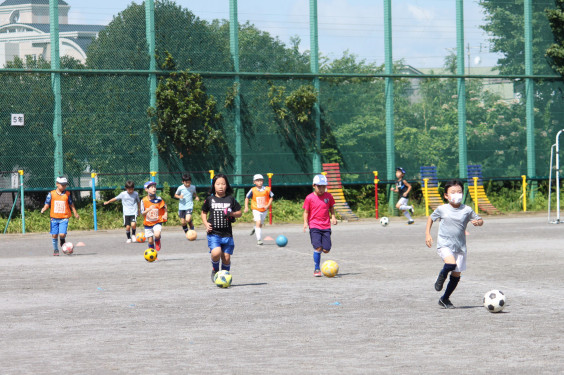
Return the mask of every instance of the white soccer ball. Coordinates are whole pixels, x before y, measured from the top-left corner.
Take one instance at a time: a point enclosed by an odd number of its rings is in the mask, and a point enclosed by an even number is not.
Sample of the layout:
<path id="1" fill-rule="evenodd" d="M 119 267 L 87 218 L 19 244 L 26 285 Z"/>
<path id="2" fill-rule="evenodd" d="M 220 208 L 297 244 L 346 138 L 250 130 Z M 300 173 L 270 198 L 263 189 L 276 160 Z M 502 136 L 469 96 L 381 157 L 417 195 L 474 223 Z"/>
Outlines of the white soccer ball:
<path id="1" fill-rule="evenodd" d="M 496 313 L 502 311 L 505 306 L 506 302 L 506 298 L 503 292 L 496 290 L 492 290 L 487 292 L 484 296 L 483 300 L 484 306 L 489 312 Z"/>
<path id="2" fill-rule="evenodd" d="M 380 220 L 380 224 L 385 227 L 386 226 L 389 224 L 389 219 L 386 217 L 382 217 Z"/>
<path id="3" fill-rule="evenodd" d="M 74 245 L 70 242 L 65 242 L 62 246 L 61 248 L 63 253 L 67 255 L 71 255 L 73 253 L 74 249 Z"/>

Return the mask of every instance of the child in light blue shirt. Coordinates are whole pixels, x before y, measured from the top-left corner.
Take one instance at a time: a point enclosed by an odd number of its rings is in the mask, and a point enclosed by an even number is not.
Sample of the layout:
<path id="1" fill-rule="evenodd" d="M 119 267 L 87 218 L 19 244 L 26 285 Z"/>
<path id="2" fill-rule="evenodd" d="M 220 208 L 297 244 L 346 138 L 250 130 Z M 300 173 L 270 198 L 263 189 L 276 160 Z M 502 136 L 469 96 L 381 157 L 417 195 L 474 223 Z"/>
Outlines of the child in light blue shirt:
<path id="1" fill-rule="evenodd" d="M 175 198 L 179 199 L 179 209 L 178 213 L 181 224 L 185 234 L 188 230 L 188 224 L 190 230 L 194 230 L 194 225 L 192 220 L 192 216 L 194 200 L 200 201 L 197 195 L 195 186 L 191 186 L 191 177 L 189 173 L 187 173 L 182 175 L 182 184 L 177 189 L 175 194 Z"/>

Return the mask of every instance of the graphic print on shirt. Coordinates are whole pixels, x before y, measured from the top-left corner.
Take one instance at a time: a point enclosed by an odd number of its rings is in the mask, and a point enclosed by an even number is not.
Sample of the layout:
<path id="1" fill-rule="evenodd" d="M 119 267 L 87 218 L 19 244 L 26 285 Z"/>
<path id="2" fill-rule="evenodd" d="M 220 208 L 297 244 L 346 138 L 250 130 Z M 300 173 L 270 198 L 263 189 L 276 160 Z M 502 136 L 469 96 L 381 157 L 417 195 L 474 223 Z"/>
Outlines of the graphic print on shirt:
<path id="1" fill-rule="evenodd" d="M 212 217 L 212 225 L 214 229 L 219 229 L 226 228 L 230 225 L 225 217 L 224 212 L 226 208 L 231 208 L 231 202 L 218 202 L 213 198 L 211 199 Z"/>

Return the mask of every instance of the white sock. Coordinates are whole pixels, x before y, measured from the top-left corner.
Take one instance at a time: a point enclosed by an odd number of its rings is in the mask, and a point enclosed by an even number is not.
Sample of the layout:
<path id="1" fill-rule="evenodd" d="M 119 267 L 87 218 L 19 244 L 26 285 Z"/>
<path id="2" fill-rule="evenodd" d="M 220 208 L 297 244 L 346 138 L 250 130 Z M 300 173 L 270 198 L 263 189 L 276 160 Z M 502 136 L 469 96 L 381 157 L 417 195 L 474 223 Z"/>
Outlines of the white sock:
<path id="1" fill-rule="evenodd" d="M 404 211 L 404 217 L 405 215 L 408 219 L 409 220 L 410 220 L 411 222 L 412 218 L 410 214 L 409 211 Z"/>
<path id="2" fill-rule="evenodd" d="M 399 208 L 399 209 L 404 211 L 412 209 L 412 206 L 405 205 L 401 205 Z"/>
<path id="3" fill-rule="evenodd" d="M 262 228 L 259 227 L 255 227 L 255 233 L 257 240 L 261 240 L 261 232 Z"/>

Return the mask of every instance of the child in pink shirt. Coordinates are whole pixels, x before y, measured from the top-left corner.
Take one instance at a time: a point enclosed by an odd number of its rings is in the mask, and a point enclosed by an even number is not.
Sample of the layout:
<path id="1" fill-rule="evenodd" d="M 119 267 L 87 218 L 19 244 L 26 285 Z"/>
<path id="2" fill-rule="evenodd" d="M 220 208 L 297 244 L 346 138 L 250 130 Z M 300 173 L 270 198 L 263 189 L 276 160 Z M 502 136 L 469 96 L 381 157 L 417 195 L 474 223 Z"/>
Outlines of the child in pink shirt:
<path id="1" fill-rule="evenodd" d="M 323 175 L 316 175 L 313 180 L 313 185 L 314 191 L 306 197 L 303 205 L 304 213 L 304 225 L 303 227 L 304 233 L 309 225 L 311 242 L 314 249 L 313 256 L 315 265 L 314 276 L 319 277 L 322 275 L 320 270 L 321 252 L 328 253 L 331 249 L 331 224 L 336 225 L 337 221 L 335 214 L 334 207 L 335 202 L 333 196 L 327 192 L 327 178 Z"/>

